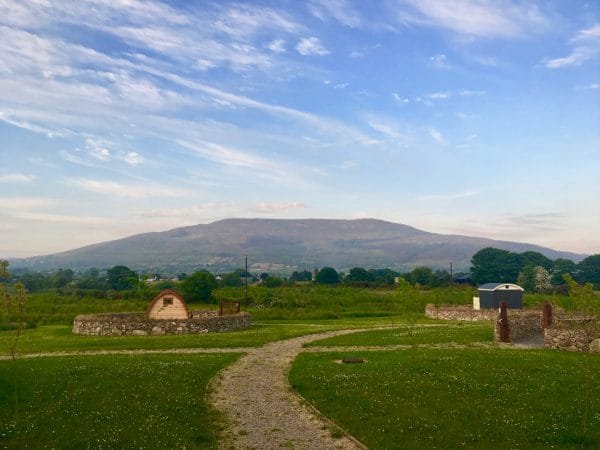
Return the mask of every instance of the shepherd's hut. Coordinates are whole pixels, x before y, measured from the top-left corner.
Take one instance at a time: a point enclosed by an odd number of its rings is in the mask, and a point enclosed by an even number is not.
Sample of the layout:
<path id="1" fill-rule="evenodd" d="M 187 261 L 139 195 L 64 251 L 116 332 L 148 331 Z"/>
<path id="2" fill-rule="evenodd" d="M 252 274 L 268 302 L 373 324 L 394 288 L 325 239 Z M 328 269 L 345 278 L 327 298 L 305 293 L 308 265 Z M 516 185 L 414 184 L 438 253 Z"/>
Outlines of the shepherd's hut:
<path id="1" fill-rule="evenodd" d="M 156 296 L 147 309 L 147 319 L 154 319 L 168 320 L 173 319 L 182 319 L 186 320 L 190 318 L 190 314 L 184 299 L 176 291 L 170 290 L 165 290 Z"/>
<path id="2" fill-rule="evenodd" d="M 478 304 L 479 308 L 475 307 L 475 309 L 489 309 L 498 308 L 501 302 L 506 302 L 508 308 L 522 309 L 523 305 L 522 296 L 524 289 L 516 284 L 508 283 L 486 283 L 478 287 Z"/>

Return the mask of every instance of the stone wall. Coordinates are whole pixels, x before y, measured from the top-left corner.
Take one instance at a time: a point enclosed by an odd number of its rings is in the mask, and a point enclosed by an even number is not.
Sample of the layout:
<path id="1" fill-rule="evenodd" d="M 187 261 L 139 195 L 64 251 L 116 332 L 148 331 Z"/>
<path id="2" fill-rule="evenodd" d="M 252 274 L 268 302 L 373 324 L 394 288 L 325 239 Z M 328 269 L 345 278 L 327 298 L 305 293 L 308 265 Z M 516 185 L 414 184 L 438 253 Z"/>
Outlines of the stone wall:
<path id="1" fill-rule="evenodd" d="M 544 335 L 544 348 L 564 349 L 572 351 L 586 352 L 588 351 L 599 352 L 600 326 L 597 319 L 593 318 L 562 317 L 556 319 L 551 327 L 546 328 Z"/>
<path id="2" fill-rule="evenodd" d="M 474 310 L 472 306 L 460 305 L 439 305 L 427 304 L 426 306 L 425 313 L 426 317 L 444 320 L 467 321 L 495 320 L 497 315 L 497 309 L 486 309 Z"/>
<path id="3" fill-rule="evenodd" d="M 507 309 L 509 328 L 509 336 L 511 342 L 521 339 L 534 336 L 539 335 L 543 332 L 542 319 L 543 316 L 542 309 Z M 494 311 L 495 315 L 495 323 L 494 338 L 496 342 L 500 342 L 500 316 L 497 311 Z"/>
<path id="4" fill-rule="evenodd" d="M 251 324 L 250 316 L 246 311 L 233 315 L 227 315 L 219 316 L 217 311 L 192 311 L 192 318 L 188 319 L 166 320 L 159 320 L 147 319 L 144 313 L 103 314 L 89 315 L 79 315 L 74 320 L 72 332 L 75 334 L 109 336 L 138 335 L 136 336 L 159 335 L 194 334 L 214 332 L 225 332 L 248 328 Z"/>

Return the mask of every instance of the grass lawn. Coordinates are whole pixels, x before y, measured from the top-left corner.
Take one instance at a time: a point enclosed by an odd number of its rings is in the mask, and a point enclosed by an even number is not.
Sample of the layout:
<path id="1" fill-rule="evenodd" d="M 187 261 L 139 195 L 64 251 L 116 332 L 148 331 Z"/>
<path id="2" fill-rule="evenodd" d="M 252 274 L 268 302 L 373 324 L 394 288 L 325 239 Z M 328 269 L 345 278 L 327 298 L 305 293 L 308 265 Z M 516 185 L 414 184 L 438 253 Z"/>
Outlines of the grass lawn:
<path id="1" fill-rule="evenodd" d="M 493 342 L 493 328 L 492 322 L 480 322 L 476 323 L 459 323 L 454 325 L 438 324 L 433 326 L 403 325 L 399 328 L 383 330 L 374 330 L 344 335 L 308 343 L 306 346 L 348 346 L 405 345 L 451 343 L 464 344 L 475 342 Z"/>
<path id="2" fill-rule="evenodd" d="M 335 329 L 396 325 L 403 319 L 396 317 L 342 319 L 332 320 L 304 320 L 270 321 L 254 323 L 250 329 L 224 333 L 210 333 L 190 335 L 144 336 L 112 336 L 108 337 L 75 335 L 71 332 L 71 326 L 63 325 L 51 325 L 23 330 L 18 342 L 17 349 L 19 354 L 61 351 L 117 350 L 132 349 L 210 348 L 223 347 L 253 347 L 260 346 L 268 342 Z M 0 355 L 8 355 L 15 335 L 15 330 L 0 331 Z"/>
<path id="3" fill-rule="evenodd" d="M 400 448 L 472 448 L 485 449 L 600 448 L 600 357 L 545 350 L 465 349 L 412 349 L 398 351 L 335 353 L 304 353 L 297 358 L 290 375 L 291 385 L 321 411 L 371 448 L 381 449 Z M 589 426 L 587 432 L 583 431 L 586 380 L 589 380 Z M 368 362 L 361 364 L 339 364 L 333 361 L 348 356 L 365 358 Z M 590 362 L 590 371 L 585 369 L 585 361 Z"/>
<path id="4" fill-rule="evenodd" d="M 236 354 L 216 355 L 113 355 L 43 358 L 0 362 L 0 447 L 13 449 L 40 448 L 80 449 L 85 448 L 216 448 L 212 421 L 215 413 L 210 410 L 205 397 L 207 382 L 222 368 L 237 358 Z"/>

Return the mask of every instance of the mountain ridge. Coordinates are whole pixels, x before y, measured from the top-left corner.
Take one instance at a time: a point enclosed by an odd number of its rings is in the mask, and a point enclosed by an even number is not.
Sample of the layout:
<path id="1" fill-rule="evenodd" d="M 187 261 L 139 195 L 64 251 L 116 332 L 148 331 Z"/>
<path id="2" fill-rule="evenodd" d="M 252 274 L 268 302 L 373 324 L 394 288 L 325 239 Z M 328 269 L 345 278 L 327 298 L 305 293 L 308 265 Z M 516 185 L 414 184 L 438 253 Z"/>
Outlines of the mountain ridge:
<path id="1" fill-rule="evenodd" d="M 205 269 L 215 272 L 231 270 L 241 266 L 244 255 L 248 255 L 253 268 L 282 272 L 297 270 L 311 270 L 316 267 L 331 266 L 343 271 L 352 267 L 378 268 L 387 267 L 399 270 L 406 270 L 421 265 L 437 268 L 447 268 L 452 261 L 457 270 L 468 269 L 472 255 L 484 247 L 494 247 L 517 252 L 537 251 L 552 259 L 561 258 L 580 260 L 587 255 L 560 251 L 532 244 L 457 235 L 449 235 L 427 232 L 408 225 L 375 219 L 282 219 L 236 218 L 176 228 L 160 232 L 149 232 L 86 246 L 54 254 L 15 259 L 11 259 L 11 267 L 39 270 L 104 268 L 120 264 L 127 265 L 135 270 L 156 271 L 172 273 Z"/>

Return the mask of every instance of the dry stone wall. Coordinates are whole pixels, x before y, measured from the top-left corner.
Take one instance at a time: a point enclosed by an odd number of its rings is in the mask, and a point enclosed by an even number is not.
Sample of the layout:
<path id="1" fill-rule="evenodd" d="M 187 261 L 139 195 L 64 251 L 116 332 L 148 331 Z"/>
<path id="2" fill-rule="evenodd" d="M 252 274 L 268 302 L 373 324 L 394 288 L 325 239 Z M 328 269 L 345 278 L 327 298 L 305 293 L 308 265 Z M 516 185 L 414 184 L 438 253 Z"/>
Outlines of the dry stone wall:
<path id="1" fill-rule="evenodd" d="M 444 320 L 467 321 L 495 320 L 497 315 L 497 309 L 488 309 L 474 310 L 472 306 L 460 305 L 440 305 L 426 304 L 425 315 L 430 318 Z"/>
<path id="2" fill-rule="evenodd" d="M 600 353 L 600 325 L 596 318 L 561 317 L 556 319 L 553 325 L 545 330 L 544 337 L 544 344 L 545 348 L 564 349 L 572 351 Z"/>
<path id="3" fill-rule="evenodd" d="M 219 316 L 216 311 L 193 311 L 191 319 L 165 320 L 158 320 L 148 319 L 144 313 L 133 313 L 82 315 L 77 316 L 74 320 L 72 332 L 75 334 L 105 336 L 121 336 L 130 335 L 134 336 L 163 335 L 194 334 L 232 331 L 247 328 L 251 325 L 250 315 L 246 312 L 241 312 L 237 314 Z"/>
<path id="4" fill-rule="evenodd" d="M 508 309 L 509 337 L 511 342 L 521 339 L 538 335 L 543 333 L 542 319 L 543 315 L 541 309 L 524 309 L 518 310 L 512 309 Z M 500 315 L 494 310 L 496 317 L 494 335 L 495 342 L 501 342 L 500 335 Z"/>

